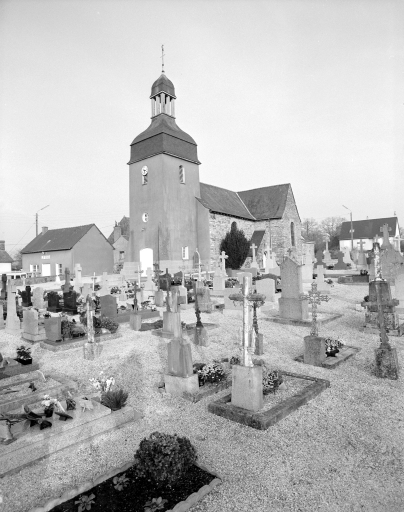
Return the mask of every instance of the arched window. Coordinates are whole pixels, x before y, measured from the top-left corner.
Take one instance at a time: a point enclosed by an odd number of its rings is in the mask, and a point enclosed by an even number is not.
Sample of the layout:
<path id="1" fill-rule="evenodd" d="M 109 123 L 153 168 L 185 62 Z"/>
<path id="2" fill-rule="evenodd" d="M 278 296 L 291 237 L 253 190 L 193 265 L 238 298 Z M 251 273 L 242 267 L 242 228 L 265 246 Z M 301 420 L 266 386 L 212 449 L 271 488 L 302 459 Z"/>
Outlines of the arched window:
<path id="1" fill-rule="evenodd" d="M 294 247 L 295 247 L 295 237 L 294 222 L 291 222 L 290 226 L 291 234 L 291 246 Z"/>

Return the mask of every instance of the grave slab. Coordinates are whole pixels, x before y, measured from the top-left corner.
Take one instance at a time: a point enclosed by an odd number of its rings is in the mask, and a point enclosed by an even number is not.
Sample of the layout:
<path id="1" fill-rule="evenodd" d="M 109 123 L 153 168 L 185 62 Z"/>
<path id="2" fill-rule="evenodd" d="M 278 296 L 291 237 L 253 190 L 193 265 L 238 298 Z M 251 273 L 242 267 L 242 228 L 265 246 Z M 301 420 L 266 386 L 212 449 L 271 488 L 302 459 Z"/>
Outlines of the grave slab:
<path id="1" fill-rule="evenodd" d="M 87 336 L 79 338 L 68 339 L 64 341 L 58 342 L 48 340 L 40 342 L 40 347 L 55 352 L 74 349 L 82 347 L 88 342 Z M 95 338 L 96 342 L 100 342 L 109 341 L 122 337 L 122 335 L 118 333 L 107 333 L 105 334 L 95 334 Z"/>
<path id="2" fill-rule="evenodd" d="M 317 365 L 327 369 L 333 369 L 340 365 L 340 364 L 344 362 L 351 357 L 357 354 L 361 349 L 361 348 L 345 345 L 340 351 L 335 357 L 327 357 L 321 364 Z M 298 362 L 304 363 L 304 356 L 303 354 L 294 359 L 294 360 Z"/>
<path id="3" fill-rule="evenodd" d="M 219 416 L 256 429 L 265 430 L 274 425 L 284 418 L 315 397 L 330 386 L 330 381 L 293 373 L 282 371 L 282 375 L 287 375 L 301 379 L 312 381 L 312 383 L 304 388 L 301 392 L 294 395 L 268 410 L 263 412 L 254 412 L 245 410 L 231 404 L 231 394 L 228 394 L 221 398 L 208 404 L 208 411 Z"/>
<path id="4" fill-rule="evenodd" d="M 39 369 L 39 363 L 33 363 L 29 365 L 23 365 L 17 361 L 7 357 L 4 359 L 10 360 L 10 364 L 5 367 L 4 369 L 0 369 L 0 380 L 8 378 L 14 376 L 34 372 Z"/>
<path id="5" fill-rule="evenodd" d="M 293 325 L 306 326 L 310 326 L 312 322 L 310 319 L 304 320 L 290 319 L 284 318 L 279 316 L 279 312 L 275 310 L 271 310 L 269 311 L 262 311 L 263 315 L 262 320 L 265 320 L 277 323 Z M 317 322 L 319 326 L 323 325 L 342 317 L 342 314 L 318 313 Z"/>

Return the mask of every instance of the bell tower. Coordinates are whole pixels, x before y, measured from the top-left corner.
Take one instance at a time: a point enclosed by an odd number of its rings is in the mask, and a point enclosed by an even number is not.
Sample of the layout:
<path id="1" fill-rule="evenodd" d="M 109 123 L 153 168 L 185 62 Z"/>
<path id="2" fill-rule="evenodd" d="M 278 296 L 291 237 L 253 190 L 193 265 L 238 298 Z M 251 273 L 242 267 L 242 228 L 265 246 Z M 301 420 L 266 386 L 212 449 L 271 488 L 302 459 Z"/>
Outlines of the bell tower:
<path id="1" fill-rule="evenodd" d="M 192 268 L 192 257 L 197 247 L 197 218 L 196 197 L 200 198 L 199 163 L 197 152 L 197 145 L 192 137 L 178 127 L 175 116 L 175 104 L 176 98 L 174 85 L 167 77 L 163 69 L 161 75 L 152 85 L 150 98 L 151 102 L 151 125 L 132 141 L 129 165 L 130 223 L 130 234 L 123 272 L 126 277 L 132 276 L 140 265 L 144 277 L 147 267 L 158 261 L 161 269 L 168 268 L 170 272 L 178 272 L 182 265 Z"/>

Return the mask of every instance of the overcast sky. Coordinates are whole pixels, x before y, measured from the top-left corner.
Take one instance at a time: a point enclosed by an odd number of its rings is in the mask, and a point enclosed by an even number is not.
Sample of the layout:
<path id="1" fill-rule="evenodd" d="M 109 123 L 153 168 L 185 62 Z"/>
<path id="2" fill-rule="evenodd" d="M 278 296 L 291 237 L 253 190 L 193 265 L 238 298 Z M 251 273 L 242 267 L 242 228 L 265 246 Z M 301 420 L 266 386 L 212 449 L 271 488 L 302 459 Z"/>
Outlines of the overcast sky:
<path id="1" fill-rule="evenodd" d="M 403 169 L 404 111 L 404 4 L 403 0 L 232 0 L 131 0 L 0 0 L 0 239 L 5 239 L 8 252 L 24 246 L 35 237 L 35 212 L 49 204 L 39 215 L 39 227 L 56 228 L 95 223 L 108 237 L 115 221 L 129 214 L 128 165 L 131 141 L 150 124 L 150 88 L 161 72 L 161 44 L 165 45 L 165 69 L 176 90 L 176 123 L 197 141 L 201 181 L 236 191 L 291 182 L 301 218 L 350 215 L 341 205 L 351 208 L 354 220 L 397 215 L 404 227 L 404 173 Z"/>

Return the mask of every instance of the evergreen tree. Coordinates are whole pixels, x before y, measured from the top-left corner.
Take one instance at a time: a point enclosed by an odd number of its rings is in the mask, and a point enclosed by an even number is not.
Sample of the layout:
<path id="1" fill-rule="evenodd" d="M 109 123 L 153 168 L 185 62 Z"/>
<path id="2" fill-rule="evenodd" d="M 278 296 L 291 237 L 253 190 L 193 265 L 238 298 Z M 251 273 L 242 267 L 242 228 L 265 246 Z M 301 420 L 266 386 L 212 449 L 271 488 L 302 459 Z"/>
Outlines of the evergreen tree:
<path id="1" fill-rule="evenodd" d="M 250 244 L 245 235 L 243 230 L 239 230 L 235 222 L 233 222 L 231 226 L 231 230 L 226 234 L 220 245 L 220 252 L 224 251 L 228 256 L 225 263 L 226 267 L 236 270 L 240 268 L 244 263 L 248 255 L 250 248 Z"/>

